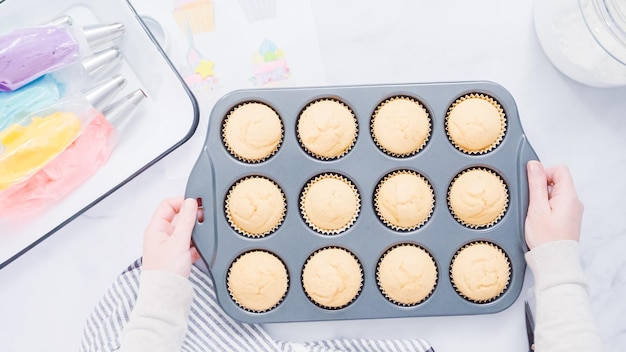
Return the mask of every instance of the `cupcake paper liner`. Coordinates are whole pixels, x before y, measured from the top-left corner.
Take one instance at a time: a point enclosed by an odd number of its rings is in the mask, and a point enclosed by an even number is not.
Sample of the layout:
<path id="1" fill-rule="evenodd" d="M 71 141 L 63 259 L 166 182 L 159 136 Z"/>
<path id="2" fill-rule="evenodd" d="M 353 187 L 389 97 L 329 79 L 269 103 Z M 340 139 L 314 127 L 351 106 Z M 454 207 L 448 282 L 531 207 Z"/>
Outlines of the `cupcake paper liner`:
<path id="1" fill-rule="evenodd" d="M 410 170 L 403 169 L 392 172 L 386 175 L 377 185 L 374 194 L 374 208 L 379 219 L 388 227 L 395 231 L 401 231 L 406 232 L 413 231 L 423 226 L 430 220 L 435 208 L 435 196 L 433 188 L 431 184 L 424 176 L 417 172 Z M 384 217 L 381 212 L 379 200 L 379 191 L 384 183 L 393 177 L 402 174 L 414 175 L 426 182 L 432 197 L 432 204 L 427 216 L 420 222 L 412 226 L 405 227 L 394 224 Z"/>
<path id="2" fill-rule="evenodd" d="M 448 188 L 447 195 L 447 201 L 450 212 L 456 221 L 466 227 L 474 229 L 479 229 L 492 227 L 496 224 L 503 218 L 507 211 L 509 206 L 509 191 L 508 187 L 502 177 L 492 170 L 482 167 L 473 167 L 462 171 L 456 175 L 450 184 Z M 498 216 L 491 221 L 487 223 L 483 224 L 473 224 L 466 221 L 456 214 L 452 207 L 451 202 L 451 191 L 452 187 L 459 177 L 468 172 L 478 170 L 487 172 L 492 175 L 496 176 L 502 184 L 504 188 L 506 197 L 503 208 Z"/>
<path id="3" fill-rule="evenodd" d="M 348 229 L 354 224 L 360 213 L 361 203 L 361 199 L 358 190 L 352 181 L 346 177 L 335 173 L 324 173 L 313 178 L 307 182 L 300 196 L 300 211 L 303 218 L 307 225 L 316 232 L 326 235 L 336 235 Z M 342 227 L 334 229 L 325 229 L 320 227 L 310 219 L 305 208 L 305 202 L 307 194 L 312 186 L 319 181 L 328 178 L 332 178 L 343 182 L 350 187 L 356 198 L 356 204 L 354 213 L 349 221 Z"/>
<path id="4" fill-rule="evenodd" d="M 285 264 L 280 257 L 273 253 L 265 250 L 259 249 L 255 249 L 243 253 L 236 257 L 231 263 L 228 269 L 228 273 L 226 278 L 227 284 L 227 290 L 229 295 L 231 299 L 237 306 L 246 311 L 253 313 L 262 313 L 270 311 L 277 307 L 283 302 L 287 295 L 289 291 L 291 283 L 289 273 Z M 247 307 L 242 303 L 237 300 L 234 296 L 229 280 L 231 275 L 231 271 L 234 264 L 244 256 L 255 252 L 261 252 L 266 253 L 276 258 L 282 265 L 285 271 L 286 275 L 286 287 L 285 291 L 282 296 L 275 304 L 268 308 L 260 310 L 254 309 Z"/>
<path id="5" fill-rule="evenodd" d="M 468 301 L 475 303 L 482 304 L 493 302 L 499 298 L 509 289 L 512 272 L 511 269 L 511 260 L 503 249 L 499 246 L 494 243 L 486 241 L 473 241 L 463 246 L 458 250 L 455 253 L 450 264 L 449 273 L 450 281 L 456 293 L 460 296 Z M 463 250 L 474 245 L 488 245 L 498 250 L 504 257 L 506 261 L 507 265 L 508 277 L 506 278 L 506 282 L 501 291 L 496 295 L 490 298 L 486 299 L 475 299 L 469 296 L 462 292 L 456 284 L 453 278 L 453 273 L 454 264 L 458 256 Z"/>
<path id="6" fill-rule="evenodd" d="M 432 120 L 428 111 L 422 103 L 412 97 L 406 96 L 395 96 L 385 100 L 377 106 L 370 120 L 370 131 L 373 141 L 380 150 L 393 157 L 400 158 L 406 158 L 415 155 L 424 149 L 431 137 L 432 127 Z M 418 147 L 411 151 L 406 153 L 397 153 L 390 150 L 383 145 L 376 137 L 374 130 L 374 122 L 381 108 L 390 103 L 399 100 L 407 100 L 414 103 L 425 111 L 428 122 L 428 129 L 427 134 L 422 143 Z"/>
<path id="7" fill-rule="evenodd" d="M 267 160 L 274 155 L 280 148 L 283 143 L 285 131 L 284 130 L 284 124 L 280 116 L 277 111 L 268 105 L 264 103 L 253 101 L 249 101 L 237 105 L 232 108 L 228 113 L 222 122 L 221 129 L 222 127 L 222 142 L 224 146 L 231 155 L 238 160 L 247 163 L 259 163 L 263 162 Z M 275 147 L 266 155 L 262 157 L 258 158 L 247 158 L 236 151 L 232 147 L 227 140 L 226 132 L 226 128 L 228 121 L 236 110 L 241 107 L 248 104 L 259 104 L 267 107 L 274 111 L 278 117 L 280 124 L 280 133 L 281 135 L 279 140 Z"/>
<path id="8" fill-rule="evenodd" d="M 341 158 L 350 152 L 356 143 L 359 132 L 358 120 L 353 110 L 347 105 L 341 101 L 336 99 L 328 98 L 321 98 L 313 101 L 307 104 L 304 109 L 300 113 L 296 123 L 297 127 L 296 128 L 297 138 L 298 142 L 305 152 L 309 155 L 317 159 L 324 161 L 335 160 Z M 325 156 L 317 153 L 308 148 L 301 137 L 300 128 L 300 120 L 303 114 L 308 108 L 317 103 L 327 101 L 335 102 L 346 108 L 351 114 L 355 125 L 355 130 L 353 138 L 350 144 L 339 154 L 335 156 Z"/>
<path id="9" fill-rule="evenodd" d="M 257 175 L 251 175 L 243 178 L 237 181 L 230 188 L 227 194 L 224 204 L 224 212 L 229 224 L 237 233 L 250 238 L 260 238 L 265 237 L 275 232 L 283 223 L 286 215 L 286 210 L 287 210 L 285 193 L 276 182 L 266 177 Z M 281 194 L 284 207 L 281 216 L 275 225 L 268 230 L 261 233 L 254 233 L 247 231 L 237 224 L 233 218 L 230 211 L 230 202 L 232 193 L 237 186 L 246 181 L 253 179 L 264 179 L 272 183 L 278 189 Z"/>
<path id="10" fill-rule="evenodd" d="M 454 146 L 458 150 L 466 154 L 475 155 L 485 154 L 490 152 L 500 145 L 503 140 L 506 133 L 507 127 L 506 117 L 503 109 L 499 102 L 485 94 L 471 93 L 458 98 L 448 109 L 445 120 L 445 130 L 449 140 Z M 499 112 L 501 125 L 500 133 L 495 141 L 483 149 L 477 150 L 470 150 L 463 147 L 453 140 L 450 134 L 448 120 L 449 122 L 449 116 L 452 110 L 458 105 L 464 101 L 469 99 L 481 99 L 486 101 L 493 105 L 497 110 Z"/>
<path id="11" fill-rule="evenodd" d="M 302 268 L 301 278 L 302 288 L 305 295 L 310 302 L 319 307 L 328 310 L 337 310 L 342 309 L 347 307 L 351 304 L 358 298 L 361 293 L 363 288 L 364 278 L 363 265 L 355 254 L 349 250 L 345 248 L 337 246 L 328 246 L 319 249 L 313 252 L 306 260 Z M 308 263 L 319 253 L 331 249 L 336 249 L 341 250 L 347 253 L 355 260 L 359 267 L 360 271 L 360 282 L 359 287 L 357 291 L 352 299 L 346 303 L 340 306 L 327 306 L 320 303 L 311 297 L 304 286 L 304 273 L 306 269 Z"/>
<path id="12" fill-rule="evenodd" d="M 417 244 L 411 243 L 401 243 L 396 245 L 395 245 L 385 251 L 385 252 L 380 258 L 377 264 L 376 269 L 376 280 L 378 288 L 381 293 L 387 300 L 396 305 L 406 307 L 413 307 L 423 303 L 433 294 L 439 282 L 438 273 L 439 275 L 439 270 L 436 264 L 436 262 L 432 254 L 428 250 L 421 246 Z M 388 294 L 382 286 L 380 276 L 380 267 L 385 257 L 395 249 L 401 247 L 412 247 L 420 249 L 424 251 L 430 258 L 435 268 L 436 274 L 435 281 L 431 290 L 426 296 L 415 302 L 410 303 L 406 303 L 398 301 L 388 295 Z"/>

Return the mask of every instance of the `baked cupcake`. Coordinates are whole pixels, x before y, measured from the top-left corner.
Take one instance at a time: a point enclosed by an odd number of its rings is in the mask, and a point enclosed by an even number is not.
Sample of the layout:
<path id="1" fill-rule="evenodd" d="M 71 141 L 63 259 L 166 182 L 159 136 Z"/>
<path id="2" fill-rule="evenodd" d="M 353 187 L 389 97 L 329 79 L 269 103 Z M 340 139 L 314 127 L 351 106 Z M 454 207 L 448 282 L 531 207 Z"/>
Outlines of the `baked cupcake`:
<path id="1" fill-rule="evenodd" d="M 431 295 L 435 288 L 437 283 L 437 275 L 438 271 L 433 258 L 426 250 L 417 245 L 411 244 L 402 244 L 393 247 L 386 252 L 381 258 L 378 264 L 376 277 L 379 288 L 384 296 L 393 303 L 404 306 L 411 306 L 416 305 L 422 302 Z"/>
<path id="2" fill-rule="evenodd" d="M 299 141 L 306 152 L 315 157 L 324 160 L 339 158 L 347 153 L 353 146 L 356 140 L 357 134 L 357 121 L 353 112 L 348 106 L 337 100 L 329 99 L 321 99 L 313 102 L 306 106 L 299 116 L 297 124 L 297 133 Z"/>
<path id="3" fill-rule="evenodd" d="M 300 209 L 304 220 L 311 228 L 318 232 L 325 234 L 337 234 L 349 228 L 355 222 L 360 210 L 360 198 L 357 189 L 350 180 L 343 176 L 337 174 L 330 173 L 320 175 L 309 181 L 301 194 L 300 201 Z"/>
<path id="4" fill-rule="evenodd" d="M 482 94 L 468 94 L 457 99 L 448 110 L 445 122 L 445 128 L 449 139 L 456 148 L 465 153 L 470 154 L 480 154 L 488 152 L 496 148 L 503 139 L 506 131 L 506 121 L 504 112 L 499 103 L 489 96 Z"/>
<path id="5" fill-rule="evenodd" d="M 240 160 L 253 163 L 264 161 L 277 151 L 282 141 L 283 135 L 283 124 L 278 114 L 271 107 L 259 102 L 247 102 L 233 108 L 224 120 L 222 130 L 222 135 L 225 146 L 231 154 Z"/>
<path id="6" fill-rule="evenodd" d="M 434 209 L 435 201 L 433 190 L 428 181 L 421 175 L 416 172 L 408 170 L 401 170 L 389 174 L 380 181 L 376 189 L 374 197 L 374 204 L 377 214 L 383 223 L 394 230 L 410 231 L 416 229 L 424 224 L 428 220 Z"/>
<path id="7" fill-rule="evenodd" d="M 412 98 L 404 96 L 397 96 L 388 99 L 379 105 L 376 109 L 371 120 L 371 131 L 373 139 L 379 148 L 384 152 L 392 156 L 399 157 L 405 157 L 413 155 L 420 151 L 426 144 L 429 138 L 431 130 L 431 120 L 427 111 L 419 102 Z"/>
<path id="8" fill-rule="evenodd" d="M 450 278 L 455 289 L 461 296 L 470 301 L 477 303 L 486 303 L 494 300 L 503 294 L 508 286 L 511 274 L 511 269 L 510 262 L 503 250 L 493 243 L 487 242 L 473 242 L 463 247 L 456 252 L 450 266 Z"/>
<path id="9" fill-rule="evenodd" d="M 284 219 L 286 208 L 286 203 L 284 194 L 277 184 L 267 178 L 259 176 L 252 176 L 240 180 L 230 188 L 225 201 L 225 213 L 229 223 L 233 229 L 246 236 L 253 237 L 262 237 L 271 233 L 277 229 Z"/>
<path id="10" fill-rule="evenodd" d="M 231 265 L 228 271 L 227 278 L 227 287 L 230 295 L 237 305 L 246 310 L 253 312 L 263 312 L 268 311 L 276 307 L 286 295 L 289 284 L 287 269 L 281 260 L 275 255 L 266 251 L 260 250 L 254 250 L 245 253 L 238 257 Z"/>
<path id="11" fill-rule="evenodd" d="M 357 297 L 361 290 L 363 279 L 362 267 L 357 259 L 352 253 L 345 249 L 336 247 L 328 247 L 319 250 L 312 254 L 307 260 L 304 265 L 302 273 L 302 283 L 306 296 L 315 304 L 326 309 L 337 309 L 342 308 L 350 304 Z"/>
<path id="12" fill-rule="evenodd" d="M 490 170 L 482 168 L 471 168 L 457 175 L 450 185 L 448 192 L 448 205 L 453 216 L 462 224 L 471 228 L 476 228 L 492 226 L 503 217 L 507 209 L 509 200 L 507 187 L 503 179 L 494 172 Z"/>

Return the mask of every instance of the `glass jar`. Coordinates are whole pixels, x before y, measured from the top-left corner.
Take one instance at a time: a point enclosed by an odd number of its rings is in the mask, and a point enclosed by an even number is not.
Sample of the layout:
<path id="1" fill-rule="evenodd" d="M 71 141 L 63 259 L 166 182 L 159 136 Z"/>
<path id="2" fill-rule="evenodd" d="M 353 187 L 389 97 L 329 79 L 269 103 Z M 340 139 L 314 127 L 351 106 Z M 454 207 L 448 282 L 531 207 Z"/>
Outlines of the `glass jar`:
<path id="1" fill-rule="evenodd" d="M 544 51 L 554 65 L 563 73 L 573 79 L 584 84 L 597 87 L 611 87 L 626 86 L 626 0 L 536 0 L 534 6 L 534 22 L 537 35 Z"/>

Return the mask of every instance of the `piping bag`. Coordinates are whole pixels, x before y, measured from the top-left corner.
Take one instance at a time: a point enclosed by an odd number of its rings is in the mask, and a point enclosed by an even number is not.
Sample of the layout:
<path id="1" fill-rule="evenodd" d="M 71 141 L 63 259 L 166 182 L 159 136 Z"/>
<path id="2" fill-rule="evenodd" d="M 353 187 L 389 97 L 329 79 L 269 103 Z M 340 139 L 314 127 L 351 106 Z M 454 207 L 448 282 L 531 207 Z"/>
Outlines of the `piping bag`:
<path id="1" fill-rule="evenodd" d="M 110 48 L 98 52 L 80 61 L 80 63 L 43 76 L 12 92 L 0 92 L 0 131 L 24 118 L 27 114 L 50 105 L 58 101 L 64 96 L 70 95 L 79 92 L 88 82 L 93 81 L 111 71 L 121 60 L 121 53 L 118 48 Z"/>
<path id="2" fill-rule="evenodd" d="M 13 220 L 29 218 L 64 198 L 94 175 L 109 159 L 121 132 L 131 116 L 135 114 L 137 109 L 146 98 L 144 92 L 139 89 L 108 106 L 92 120 L 83 133 L 66 149 L 43 168 L 27 180 L 0 192 L 0 219 L 9 219 Z"/>
<path id="3" fill-rule="evenodd" d="M 125 30 L 121 23 L 102 24 L 79 27 L 74 27 L 64 22 L 59 25 L 52 25 L 40 26 L 18 29 L 0 36 L 0 91 L 14 91 L 43 75 L 71 65 L 83 58 L 92 54 L 94 49 L 122 35 Z"/>
<path id="4" fill-rule="evenodd" d="M 0 132 L 0 191 L 18 183 L 23 182 L 42 168 L 64 150 L 84 131 L 87 126 L 126 84 L 126 80 L 119 75 L 99 83 L 90 89 L 58 102 L 28 115 L 19 123 L 15 123 Z"/>

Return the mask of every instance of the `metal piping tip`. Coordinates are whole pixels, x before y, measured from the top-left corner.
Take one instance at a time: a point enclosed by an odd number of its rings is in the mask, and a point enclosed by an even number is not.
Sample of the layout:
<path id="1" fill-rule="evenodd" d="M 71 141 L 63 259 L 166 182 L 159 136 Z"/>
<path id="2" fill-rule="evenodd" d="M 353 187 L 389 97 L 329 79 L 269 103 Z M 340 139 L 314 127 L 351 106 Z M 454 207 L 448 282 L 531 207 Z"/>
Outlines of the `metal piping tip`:
<path id="1" fill-rule="evenodd" d="M 83 32 L 85 39 L 91 49 L 99 45 L 106 42 L 111 41 L 121 36 L 125 33 L 125 29 L 122 23 L 115 22 L 115 23 L 106 24 L 90 25 L 83 27 Z"/>
<path id="2" fill-rule="evenodd" d="M 109 79 L 100 82 L 94 86 L 88 89 L 83 91 L 85 97 L 96 110 L 101 110 L 126 86 L 127 80 L 120 75 L 117 75 Z"/>
<path id="3" fill-rule="evenodd" d="M 65 25 L 69 26 L 73 25 L 73 20 L 71 16 L 67 15 L 62 16 L 42 25 L 45 26 L 60 26 Z"/>
<path id="4" fill-rule="evenodd" d="M 96 76 L 111 69 L 121 61 L 121 51 L 116 47 L 106 49 L 95 53 L 81 60 L 82 65 L 89 76 Z"/>
<path id="5" fill-rule="evenodd" d="M 133 92 L 118 100 L 103 109 L 103 114 L 110 123 L 117 128 L 132 115 L 133 115 L 141 103 L 146 100 L 147 96 L 141 89 L 138 89 Z"/>

